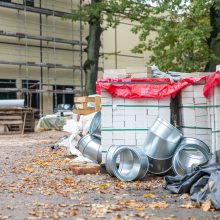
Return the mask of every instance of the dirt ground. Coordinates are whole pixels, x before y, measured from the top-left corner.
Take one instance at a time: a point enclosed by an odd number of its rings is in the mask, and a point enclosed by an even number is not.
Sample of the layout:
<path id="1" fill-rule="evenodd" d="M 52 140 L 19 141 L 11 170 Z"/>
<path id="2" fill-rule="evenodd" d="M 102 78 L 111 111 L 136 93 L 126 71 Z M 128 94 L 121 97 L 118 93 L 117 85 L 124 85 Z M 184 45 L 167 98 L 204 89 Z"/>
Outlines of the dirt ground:
<path id="1" fill-rule="evenodd" d="M 36 133 L 26 135 L 0 136 L 0 219 L 60 219 L 105 219 L 118 220 L 123 219 L 127 220 L 132 219 L 188 219 L 192 220 L 197 219 L 220 219 L 220 212 L 212 211 L 203 212 L 202 208 L 192 204 L 188 195 L 174 195 L 170 193 L 162 188 L 163 179 L 160 177 L 148 176 L 142 181 L 138 181 L 130 183 L 121 182 L 107 174 L 87 175 L 74 176 L 72 172 L 68 167 L 71 156 L 63 149 L 59 149 L 55 151 L 50 150 L 50 145 L 66 134 L 65 132 L 52 131 L 48 132 Z"/>

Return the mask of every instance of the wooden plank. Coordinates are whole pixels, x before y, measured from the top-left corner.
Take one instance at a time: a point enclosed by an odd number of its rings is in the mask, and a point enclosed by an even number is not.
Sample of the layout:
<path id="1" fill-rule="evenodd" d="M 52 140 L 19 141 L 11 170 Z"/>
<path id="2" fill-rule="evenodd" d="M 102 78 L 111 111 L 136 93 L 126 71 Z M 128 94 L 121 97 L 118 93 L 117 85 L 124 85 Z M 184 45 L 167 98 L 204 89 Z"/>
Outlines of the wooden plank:
<path id="1" fill-rule="evenodd" d="M 9 106 L 0 106 L 0 110 L 13 110 L 17 111 L 18 110 L 19 111 L 20 110 L 21 112 L 22 108 L 21 107 Z"/>
<path id="2" fill-rule="evenodd" d="M 23 123 L 22 128 L 22 136 L 24 133 L 26 120 L 27 112 L 25 112 Z"/>
<path id="3" fill-rule="evenodd" d="M 8 121 L 0 121 L 0 125 L 16 125 L 21 124 L 24 122 L 22 120 L 18 120 L 10 121 L 6 120 Z"/>
<path id="4" fill-rule="evenodd" d="M 8 120 L 6 119 L 13 120 L 17 120 L 15 119 L 20 120 L 22 120 L 22 115 L 18 116 L 20 115 L 12 115 L 10 116 L 6 115 L 8 116 L 2 115 L 0 115 L 0 120 Z"/>
<path id="5" fill-rule="evenodd" d="M 8 131 L 3 133 L 1 132 L 0 131 L 0 135 L 7 135 L 16 134 L 20 134 L 22 132 L 18 131 Z"/>
<path id="6" fill-rule="evenodd" d="M 95 112 L 95 109 L 93 108 L 89 109 L 74 109 L 74 113 L 81 115 L 87 115 Z"/>
<path id="7" fill-rule="evenodd" d="M 100 96 L 96 96 L 95 99 L 95 111 L 100 111 L 101 101 L 101 97 Z"/>
<path id="8" fill-rule="evenodd" d="M 21 111 L 18 112 L 17 110 L 17 112 L 13 111 L 0 111 L 0 115 L 14 115 L 23 114 L 23 112 Z"/>
<path id="9" fill-rule="evenodd" d="M 78 103 L 79 101 L 79 103 L 86 102 L 95 102 L 95 98 L 93 97 L 89 97 L 86 96 L 82 97 L 76 97 L 74 98 L 74 102 Z"/>

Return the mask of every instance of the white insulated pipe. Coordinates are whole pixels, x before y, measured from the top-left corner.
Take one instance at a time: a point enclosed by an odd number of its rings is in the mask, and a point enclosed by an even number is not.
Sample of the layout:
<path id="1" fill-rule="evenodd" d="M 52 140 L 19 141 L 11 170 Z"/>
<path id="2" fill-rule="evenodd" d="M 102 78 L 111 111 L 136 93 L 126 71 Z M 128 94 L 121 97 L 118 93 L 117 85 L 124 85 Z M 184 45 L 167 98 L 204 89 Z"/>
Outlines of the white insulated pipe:
<path id="1" fill-rule="evenodd" d="M 15 100 L 0 100 L 0 106 L 7 106 L 20 107 L 24 107 L 24 99 L 17 99 Z"/>

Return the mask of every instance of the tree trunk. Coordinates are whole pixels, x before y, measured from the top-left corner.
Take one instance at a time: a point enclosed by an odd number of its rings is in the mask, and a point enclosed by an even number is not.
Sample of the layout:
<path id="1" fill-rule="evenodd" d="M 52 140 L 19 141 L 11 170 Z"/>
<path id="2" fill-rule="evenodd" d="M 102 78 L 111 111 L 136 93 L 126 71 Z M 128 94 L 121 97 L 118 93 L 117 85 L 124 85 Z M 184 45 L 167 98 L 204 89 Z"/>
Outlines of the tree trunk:
<path id="1" fill-rule="evenodd" d="M 206 71 L 211 72 L 215 71 L 216 69 L 216 65 L 219 65 L 220 63 L 220 39 L 218 39 L 218 35 L 220 34 L 220 9 L 216 7 L 213 5 L 210 9 L 210 20 L 212 28 L 212 30 L 210 38 L 208 41 L 209 51 L 210 49 L 211 58 L 209 62 L 206 67 Z"/>
<path id="2" fill-rule="evenodd" d="M 85 95 L 89 95 L 97 93 L 96 92 L 96 88 L 95 90 L 96 84 L 98 70 L 99 58 L 99 54 L 101 43 L 101 39 L 100 41 L 102 30 L 100 21 L 100 17 L 95 17 L 91 19 L 89 23 L 89 35 L 87 38 L 88 43 L 88 47 L 86 48 L 87 54 L 87 59 L 84 64 L 85 78 Z M 92 0 L 92 4 L 101 2 L 101 0 Z"/>

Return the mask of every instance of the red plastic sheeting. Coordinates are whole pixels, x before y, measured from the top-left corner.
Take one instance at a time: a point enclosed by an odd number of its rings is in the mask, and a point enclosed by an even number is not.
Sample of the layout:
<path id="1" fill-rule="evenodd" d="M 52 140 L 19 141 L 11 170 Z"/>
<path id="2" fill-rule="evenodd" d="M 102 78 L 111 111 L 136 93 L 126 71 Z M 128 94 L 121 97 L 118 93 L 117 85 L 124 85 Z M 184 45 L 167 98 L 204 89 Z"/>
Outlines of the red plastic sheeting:
<path id="1" fill-rule="evenodd" d="M 145 83 L 143 82 L 150 83 L 152 82 L 157 83 L 169 83 L 171 82 L 169 78 L 119 78 L 121 79 L 113 78 L 108 78 L 106 79 L 99 79 L 96 83 L 96 92 L 97 94 L 101 94 L 101 88 L 104 83 L 109 83 L 107 84 L 114 83 L 121 83 L 119 82 L 126 83 Z"/>
<path id="2" fill-rule="evenodd" d="M 155 98 L 160 99 L 171 95 L 171 96 L 175 97 L 175 96 L 179 91 L 188 86 L 199 82 L 200 81 L 208 78 L 208 76 L 200 76 L 196 77 L 188 77 L 174 83 L 174 82 L 171 83 L 169 79 L 158 78 L 136 79 L 102 79 L 97 81 L 97 93 L 101 95 L 101 88 L 103 88 L 114 97 L 126 98 L 130 99 L 147 98 Z M 126 84 L 124 83 L 127 82 L 152 82 L 152 84 Z M 153 84 L 158 82 L 163 83 L 164 81 L 164 84 Z M 120 82 L 123 82 L 124 84 L 120 84 Z"/>
<path id="3" fill-rule="evenodd" d="M 203 93 L 205 97 L 208 97 L 210 94 L 211 89 L 215 86 L 220 83 L 220 71 L 217 71 L 217 72 L 209 76 L 207 84 L 204 86 Z"/>

